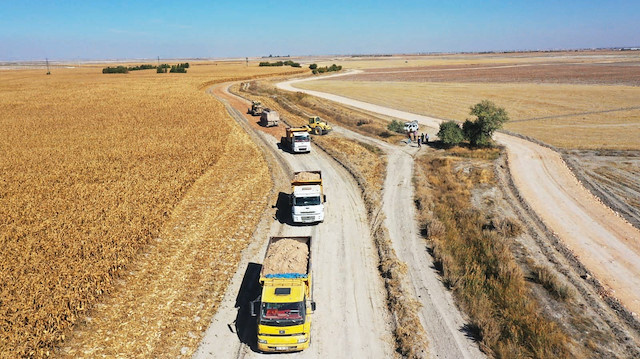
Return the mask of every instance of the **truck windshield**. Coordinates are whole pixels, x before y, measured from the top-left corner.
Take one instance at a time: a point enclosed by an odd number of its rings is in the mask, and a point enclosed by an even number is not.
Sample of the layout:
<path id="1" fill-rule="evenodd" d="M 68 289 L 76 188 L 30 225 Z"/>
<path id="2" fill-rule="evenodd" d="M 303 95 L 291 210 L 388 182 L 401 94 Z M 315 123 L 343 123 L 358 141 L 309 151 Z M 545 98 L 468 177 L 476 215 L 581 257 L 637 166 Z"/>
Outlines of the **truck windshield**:
<path id="1" fill-rule="evenodd" d="M 321 204 L 321 201 L 320 196 L 314 196 L 312 197 L 295 197 L 294 200 L 294 206 L 308 206 L 317 205 Z"/>
<path id="2" fill-rule="evenodd" d="M 309 137 L 307 136 L 295 136 L 294 139 L 295 142 L 309 142 Z"/>
<path id="3" fill-rule="evenodd" d="M 304 302 L 295 302 L 291 303 L 262 303 L 262 307 L 260 319 L 261 324 L 277 326 L 299 325 L 304 323 L 305 309 Z"/>

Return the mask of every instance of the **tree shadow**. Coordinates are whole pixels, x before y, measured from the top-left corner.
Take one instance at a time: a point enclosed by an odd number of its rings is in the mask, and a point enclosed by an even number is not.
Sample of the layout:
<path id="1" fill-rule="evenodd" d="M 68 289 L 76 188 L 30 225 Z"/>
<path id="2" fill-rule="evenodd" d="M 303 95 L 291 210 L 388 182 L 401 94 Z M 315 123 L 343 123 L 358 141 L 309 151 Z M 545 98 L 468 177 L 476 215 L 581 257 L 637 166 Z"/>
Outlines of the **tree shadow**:
<path id="1" fill-rule="evenodd" d="M 262 268 L 261 264 L 250 262 L 247 267 L 236 299 L 235 308 L 238 308 L 238 311 L 235 322 L 235 327 L 236 333 L 240 341 L 251 348 L 252 351 L 258 351 L 257 346 L 257 319 L 251 316 L 251 302 L 257 299 L 260 295 L 261 291 L 261 287 L 259 283 L 260 272 Z"/>
<path id="2" fill-rule="evenodd" d="M 474 324 L 469 323 L 465 323 L 459 330 L 461 332 L 468 338 L 476 342 L 481 342 L 482 338 L 481 328 Z"/>

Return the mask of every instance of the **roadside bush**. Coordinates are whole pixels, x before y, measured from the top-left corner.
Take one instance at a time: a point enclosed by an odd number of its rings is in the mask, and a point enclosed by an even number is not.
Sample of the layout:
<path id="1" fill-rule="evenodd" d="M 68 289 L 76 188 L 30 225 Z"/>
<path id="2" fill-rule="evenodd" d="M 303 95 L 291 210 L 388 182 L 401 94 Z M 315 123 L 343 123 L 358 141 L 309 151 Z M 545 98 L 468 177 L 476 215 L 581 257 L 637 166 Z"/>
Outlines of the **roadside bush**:
<path id="1" fill-rule="evenodd" d="M 156 68 L 156 66 L 148 64 L 144 64 L 140 65 L 131 67 L 128 67 L 128 70 L 131 71 L 143 70 L 152 69 Z"/>
<path id="2" fill-rule="evenodd" d="M 387 129 L 394 132 L 404 134 L 404 124 L 401 122 L 396 120 L 392 120 L 387 126 Z"/>
<path id="3" fill-rule="evenodd" d="M 317 69 L 318 65 L 317 67 L 317 64 L 313 63 L 314 64 L 309 65 L 309 69 L 313 70 Z"/>
<path id="4" fill-rule="evenodd" d="M 437 135 L 441 140 L 445 144 L 451 146 L 456 145 L 462 142 L 464 138 L 462 129 L 460 127 L 455 121 L 447 121 L 440 124 L 439 131 Z"/>
<path id="5" fill-rule="evenodd" d="M 128 68 L 123 66 L 118 66 L 116 67 L 109 67 L 103 68 L 102 72 L 103 74 L 112 73 L 128 73 Z"/>
<path id="6" fill-rule="evenodd" d="M 313 74 L 329 72 L 338 71 L 342 70 L 342 66 L 340 65 L 332 64 L 331 66 L 327 67 L 328 66 L 322 67 L 317 67 L 317 64 L 311 64 L 310 69 L 312 69 Z M 313 69 L 311 66 L 314 66 Z"/>
<path id="7" fill-rule="evenodd" d="M 500 129 L 509 118 L 504 108 L 497 107 L 492 101 L 484 100 L 471 108 L 470 114 L 478 118 L 474 121 L 467 119 L 463 125 L 463 133 L 465 138 L 474 146 L 489 146 L 493 145 L 492 136 L 495 130 Z"/>
<path id="8" fill-rule="evenodd" d="M 273 63 L 266 61 L 268 62 L 260 62 L 259 65 L 261 67 L 280 66 L 284 66 L 285 63 L 281 61 L 273 62 Z"/>
<path id="9" fill-rule="evenodd" d="M 173 73 L 187 73 L 186 68 L 180 66 L 172 65 L 170 71 L 168 72 Z"/>

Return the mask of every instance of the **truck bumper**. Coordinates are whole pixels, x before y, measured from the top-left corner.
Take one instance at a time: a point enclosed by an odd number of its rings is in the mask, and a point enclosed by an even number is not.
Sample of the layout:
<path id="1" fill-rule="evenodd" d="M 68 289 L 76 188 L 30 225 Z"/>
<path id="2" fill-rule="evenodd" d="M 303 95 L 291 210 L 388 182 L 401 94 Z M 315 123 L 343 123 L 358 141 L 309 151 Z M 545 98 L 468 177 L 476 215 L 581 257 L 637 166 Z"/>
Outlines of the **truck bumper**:
<path id="1" fill-rule="evenodd" d="M 310 152 L 310 147 L 308 147 L 304 146 L 306 147 L 302 147 L 296 148 L 293 150 L 293 152 L 298 153 L 306 153 Z"/>
<path id="2" fill-rule="evenodd" d="M 296 223 L 314 223 L 323 222 L 324 218 L 324 213 L 320 213 L 322 214 L 311 215 L 307 214 L 299 215 L 292 215 L 293 222 Z"/>
<path id="3" fill-rule="evenodd" d="M 301 351 L 309 347 L 309 340 L 307 336 L 305 343 L 298 343 L 298 339 L 304 339 L 306 338 L 303 336 L 279 337 L 267 336 L 258 336 L 258 350 L 265 352 L 288 352 Z"/>

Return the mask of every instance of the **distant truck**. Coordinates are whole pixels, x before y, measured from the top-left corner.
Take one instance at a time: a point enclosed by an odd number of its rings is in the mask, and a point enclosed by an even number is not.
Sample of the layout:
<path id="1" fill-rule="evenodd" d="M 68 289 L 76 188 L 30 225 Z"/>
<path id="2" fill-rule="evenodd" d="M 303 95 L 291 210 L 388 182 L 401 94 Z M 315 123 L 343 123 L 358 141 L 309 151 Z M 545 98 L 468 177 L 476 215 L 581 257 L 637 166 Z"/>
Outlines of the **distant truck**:
<path id="1" fill-rule="evenodd" d="M 286 129 L 285 137 L 281 137 L 281 145 L 285 148 L 295 153 L 306 152 L 310 152 L 311 148 L 310 138 L 307 127 L 290 127 Z"/>
<path id="2" fill-rule="evenodd" d="M 285 352 L 300 351 L 310 347 L 310 330 L 312 315 L 316 307 L 313 297 L 311 267 L 311 236 L 300 237 L 270 237 L 260 275 L 259 281 L 262 287 L 261 296 L 251 303 L 251 315 L 257 317 L 257 348 L 263 352 Z"/>
<path id="3" fill-rule="evenodd" d="M 261 103 L 260 101 L 251 101 L 251 106 L 248 110 L 248 113 L 254 116 L 256 116 L 261 115 L 264 109 L 264 107 Z"/>
<path id="4" fill-rule="evenodd" d="M 265 108 L 262 112 L 260 116 L 260 125 L 266 127 L 278 126 L 279 120 L 279 116 L 278 112 L 275 111 L 268 108 Z"/>
<path id="5" fill-rule="evenodd" d="M 316 135 L 322 135 L 326 134 L 332 130 L 332 127 L 325 121 L 320 118 L 321 117 L 313 116 L 315 117 L 310 117 L 309 120 L 308 125 L 306 126 L 309 130 L 309 132 L 313 132 Z"/>
<path id="6" fill-rule="evenodd" d="M 326 201 L 326 197 L 323 192 L 323 188 L 321 171 L 305 171 L 301 172 L 295 172 L 292 181 L 292 192 L 290 198 L 293 223 L 318 223 L 324 221 L 324 204 Z"/>

